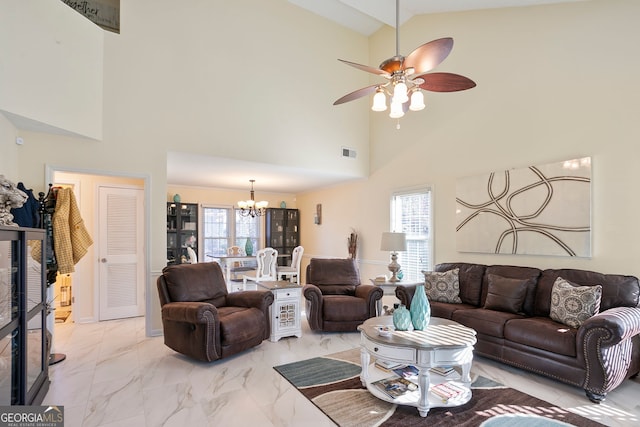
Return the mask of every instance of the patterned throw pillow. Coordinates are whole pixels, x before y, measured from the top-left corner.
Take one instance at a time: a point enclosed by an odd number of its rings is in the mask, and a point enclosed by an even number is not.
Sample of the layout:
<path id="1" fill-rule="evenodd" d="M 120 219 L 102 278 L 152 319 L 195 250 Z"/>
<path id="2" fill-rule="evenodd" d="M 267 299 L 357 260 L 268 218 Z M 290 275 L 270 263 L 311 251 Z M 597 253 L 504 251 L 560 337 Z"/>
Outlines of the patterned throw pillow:
<path id="1" fill-rule="evenodd" d="M 443 272 L 431 272 L 423 271 L 425 278 L 425 291 L 430 301 L 435 301 L 449 303 L 462 303 L 462 302 L 459 296 L 459 268 Z"/>
<path id="2" fill-rule="evenodd" d="M 588 286 L 578 286 L 560 277 L 558 277 L 554 283 L 551 296 L 551 301 L 550 318 L 573 328 L 579 328 L 582 323 L 594 315 L 599 313 L 602 293 L 602 285 Z"/>

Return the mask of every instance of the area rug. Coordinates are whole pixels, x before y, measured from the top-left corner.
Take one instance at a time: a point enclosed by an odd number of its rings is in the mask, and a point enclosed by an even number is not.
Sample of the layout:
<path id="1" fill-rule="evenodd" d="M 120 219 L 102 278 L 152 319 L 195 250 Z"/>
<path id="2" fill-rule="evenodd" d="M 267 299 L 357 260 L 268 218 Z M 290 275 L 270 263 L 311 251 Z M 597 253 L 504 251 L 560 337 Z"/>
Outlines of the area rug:
<path id="1" fill-rule="evenodd" d="M 472 399 L 467 403 L 459 407 L 451 408 L 432 408 L 426 418 L 420 417 L 415 407 L 392 404 L 379 399 L 371 394 L 362 386 L 359 378 L 360 372 L 360 353 L 357 348 L 347 351 L 273 367 L 278 372 L 334 422 L 341 427 L 383 426 L 388 427 L 400 426 L 404 427 L 417 426 L 470 426 L 499 427 L 516 425 L 520 427 L 549 427 L 573 425 L 582 427 L 599 426 L 603 425 L 522 392 L 507 387 L 489 379 L 479 376 L 472 378 Z"/>

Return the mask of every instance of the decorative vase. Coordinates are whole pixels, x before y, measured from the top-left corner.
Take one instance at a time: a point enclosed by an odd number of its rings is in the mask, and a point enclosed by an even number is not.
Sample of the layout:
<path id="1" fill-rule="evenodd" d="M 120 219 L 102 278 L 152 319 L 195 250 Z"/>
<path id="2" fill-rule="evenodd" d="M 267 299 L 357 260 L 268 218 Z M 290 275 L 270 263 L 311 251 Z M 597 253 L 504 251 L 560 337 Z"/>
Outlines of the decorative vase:
<path id="1" fill-rule="evenodd" d="M 280 208 L 285 209 L 286 207 L 286 203 L 285 201 L 281 201 L 280 206 Z"/>
<path id="2" fill-rule="evenodd" d="M 400 269 L 397 273 L 396 277 L 397 277 L 399 281 L 403 279 L 404 275 L 403 271 L 401 270 Z"/>
<path id="3" fill-rule="evenodd" d="M 176 203 L 180 203 L 181 199 L 180 195 L 179 194 L 175 194 L 173 197 L 173 201 Z"/>
<path id="4" fill-rule="evenodd" d="M 425 292 L 424 285 L 417 285 L 415 292 L 410 305 L 410 315 L 414 330 L 424 330 L 429 323 L 431 312 L 430 305 Z"/>
<path id="5" fill-rule="evenodd" d="M 407 331 L 411 325 L 412 321 L 411 320 L 411 315 L 404 305 L 400 305 L 398 308 L 394 309 L 393 316 L 393 323 L 396 330 L 403 331 Z"/>
<path id="6" fill-rule="evenodd" d="M 247 256 L 252 256 L 253 252 L 253 246 L 252 242 L 250 238 L 247 238 L 245 246 L 245 252 Z"/>

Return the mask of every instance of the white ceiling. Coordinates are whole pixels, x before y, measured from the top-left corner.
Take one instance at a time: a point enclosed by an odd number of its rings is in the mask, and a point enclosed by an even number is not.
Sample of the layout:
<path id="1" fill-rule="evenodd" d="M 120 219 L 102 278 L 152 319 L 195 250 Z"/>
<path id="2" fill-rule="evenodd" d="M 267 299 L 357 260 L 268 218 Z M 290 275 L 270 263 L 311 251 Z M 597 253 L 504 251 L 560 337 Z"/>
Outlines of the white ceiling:
<path id="1" fill-rule="evenodd" d="M 175 185 L 200 186 L 233 189 L 249 189 L 248 179 L 256 179 L 256 191 L 295 193 L 328 186 L 358 178 L 316 170 L 310 170 L 284 166 L 185 153 L 169 152 L 167 159 L 167 183 Z M 395 28 L 395 1 L 391 0 L 288 0 L 292 3 L 365 35 L 371 35 L 385 24 Z M 415 15 L 459 11 L 572 2 L 585 0 L 400 0 L 399 21 L 401 25 Z"/>
<path id="2" fill-rule="evenodd" d="M 381 28 L 385 24 L 395 28 L 396 14 L 396 2 L 392 0 L 288 0 L 290 2 L 356 31 L 368 36 Z M 400 0 L 399 7 L 399 21 L 401 25 L 416 15 L 447 12 L 537 5 L 581 1 L 586 0 Z"/>

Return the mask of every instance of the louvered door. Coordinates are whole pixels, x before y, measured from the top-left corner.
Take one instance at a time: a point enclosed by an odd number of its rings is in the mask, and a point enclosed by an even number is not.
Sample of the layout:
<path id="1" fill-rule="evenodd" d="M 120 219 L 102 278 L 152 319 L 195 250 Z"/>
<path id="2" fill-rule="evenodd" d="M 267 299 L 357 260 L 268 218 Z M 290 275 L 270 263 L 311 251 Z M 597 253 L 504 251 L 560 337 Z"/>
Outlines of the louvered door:
<path id="1" fill-rule="evenodd" d="M 144 193 L 142 189 L 103 186 L 99 188 L 100 200 L 99 217 L 100 237 L 99 274 L 100 278 L 99 291 L 99 320 L 106 320 L 144 315 L 144 248 L 143 201 Z"/>

